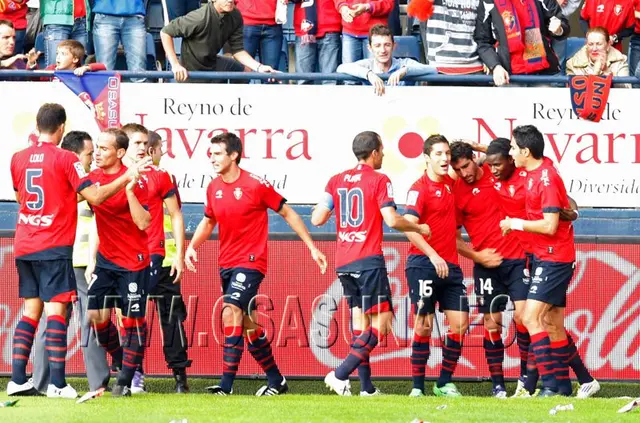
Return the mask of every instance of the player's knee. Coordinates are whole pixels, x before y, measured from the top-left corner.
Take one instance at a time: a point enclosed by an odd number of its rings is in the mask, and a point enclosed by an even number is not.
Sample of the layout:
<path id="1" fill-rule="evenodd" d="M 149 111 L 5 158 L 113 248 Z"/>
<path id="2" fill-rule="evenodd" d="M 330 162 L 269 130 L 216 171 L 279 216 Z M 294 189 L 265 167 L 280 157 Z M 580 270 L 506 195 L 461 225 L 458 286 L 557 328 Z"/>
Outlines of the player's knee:
<path id="1" fill-rule="evenodd" d="M 460 322 L 451 323 L 450 326 L 450 332 L 462 335 L 465 334 L 469 327 L 468 320 L 458 321 Z"/>
<path id="2" fill-rule="evenodd" d="M 98 324 L 103 323 L 106 319 L 101 318 L 103 317 L 99 310 L 87 310 L 87 317 L 89 321 L 93 324 Z"/>
<path id="3" fill-rule="evenodd" d="M 489 331 L 492 332 L 500 330 L 502 326 L 500 321 L 494 314 L 490 314 L 488 313 L 484 315 L 483 324 L 484 322 L 484 328 Z"/>
<path id="4" fill-rule="evenodd" d="M 536 330 L 541 326 L 540 316 L 530 310 L 525 310 L 522 316 L 522 322 L 529 331 Z"/>
<path id="5" fill-rule="evenodd" d="M 238 307 L 234 305 L 229 304 L 225 304 L 225 305 L 222 311 L 222 317 L 223 323 L 225 327 L 238 326 L 243 326 L 243 314 L 242 310 Z"/>
<path id="6" fill-rule="evenodd" d="M 432 331 L 432 327 L 429 323 L 429 319 L 425 316 L 417 316 L 414 325 L 414 333 L 421 337 L 427 337 L 431 336 Z"/>

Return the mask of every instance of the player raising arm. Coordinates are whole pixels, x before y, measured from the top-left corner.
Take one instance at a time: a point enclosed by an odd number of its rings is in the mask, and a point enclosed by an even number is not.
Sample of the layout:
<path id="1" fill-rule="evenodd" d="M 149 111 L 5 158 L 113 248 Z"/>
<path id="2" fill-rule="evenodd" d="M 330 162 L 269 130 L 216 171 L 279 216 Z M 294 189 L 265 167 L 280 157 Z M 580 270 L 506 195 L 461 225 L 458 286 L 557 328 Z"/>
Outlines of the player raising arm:
<path id="1" fill-rule="evenodd" d="M 220 384 L 206 388 L 211 394 L 228 395 L 232 393 L 233 383 L 244 348 L 244 337 L 248 343 L 248 350 L 267 375 L 268 383 L 257 391 L 256 396 L 269 396 L 282 394 L 288 391 L 288 384 L 276 365 L 268 339 L 262 328 L 256 324 L 255 299 L 259 286 L 266 274 L 268 254 L 268 209 L 272 209 L 282 216 L 308 247 L 323 275 L 327 265 L 325 255 L 316 248 L 301 218 L 274 189 L 267 181 L 240 168 L 239 164 L 242 156 L 242 142 L 234 133 L 224 133 L 211 138 L 211 160 L 218 177 L 212 180 L 207 188 L 204 217 L 198 226 L 186 251 L 185 260 L 188 269 L 195 272 L 197 259 L 196 249 L 209 238 L 215 227 L 219 224 L 220 253 L 218 262 L 224 295 L 224 308 L 222 314 L 225 336 L 223 351 L 223 375 Z"/>

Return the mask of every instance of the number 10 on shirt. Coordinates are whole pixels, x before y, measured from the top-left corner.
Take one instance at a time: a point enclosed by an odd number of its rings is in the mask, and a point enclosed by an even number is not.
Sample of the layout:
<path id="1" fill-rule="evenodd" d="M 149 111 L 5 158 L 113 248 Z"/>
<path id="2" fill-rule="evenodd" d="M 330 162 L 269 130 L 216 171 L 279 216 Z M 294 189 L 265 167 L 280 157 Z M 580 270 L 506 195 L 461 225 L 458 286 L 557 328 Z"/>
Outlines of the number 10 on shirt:
<path id="1" fill-rule="evenodd" d="M 347 188 L 339 188 L 337 191 L 340 198 L 340 203 L 339 207 L 340 213 L 340 228 L 353 227 L 358 227 L 363 224 L 364 216 L 364 196 L 363 191 L 359 188 L 345 189 Z"/>

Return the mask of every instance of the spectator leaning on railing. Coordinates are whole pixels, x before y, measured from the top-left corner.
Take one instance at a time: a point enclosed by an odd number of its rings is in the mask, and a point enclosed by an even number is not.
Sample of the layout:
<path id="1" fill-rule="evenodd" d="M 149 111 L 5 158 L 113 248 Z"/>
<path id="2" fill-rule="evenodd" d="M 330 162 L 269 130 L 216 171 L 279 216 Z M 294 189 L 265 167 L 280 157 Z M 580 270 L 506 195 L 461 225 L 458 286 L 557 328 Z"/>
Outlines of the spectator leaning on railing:
<path id="1" fill-rule="evenodd" d="M 616 49 L 611 47 L 611 40 L 608 31 L 602 27 L 596 27 L 588 29 L 587 36 L 586 45 L 579 50 L 574 56 L 567 61 L 567 75 L 591 75 L 606 76 L 611 74 L 614 76 L 629 76 L 629 69 L 625 55 L 621 53 Z M 631 88 L 631 84 L 616 84 L 615 87 Z"/>
<path id="2" fill-rule="evenodd" d="M 47 66 L 54 64 L 56 59 L 56 54 L 57 48 L 60 42 L 66 40 L 74 40 L 80 42 L 86 50 L 88 46 L 89 21 L 88 18 L 91 12 L 89 0 L 40 0 L 40 13 L 42 18 L 44 30 L 43 34 L 45 42 L 44 47 L 45 61 Z"/>
<path id="3" fill-rule="evenodd" d="M 294 15 L 294 25 L 296 37 L 295 58 L 296 72 L 305 73 L 314 73 L 318 68 L 321 73 L 334 73 L 340 63 L 341 37 L 342 24 L 340 15 L 334 7 L 334 0 L 289 0 L 295 4 Z M 335 85 L 337 81 L 330 81 L 324 80 L 323 84 Z M 299 83 L 311 83 L 311 81 L 302 81 Z"/>
<path id="4" fill-rule="evenodd" d="M 0 20 L 0 69 L 35 69 L 37 66 L 37 61 L 42 52 L 36 52 L 34 48 L 27 54 L 16 54 L 14 49 L 16 45 L 16 33 L 12 21 Z"/>
<path id="5" fill-rule="evenodd" d="M 146 43 L 145 4 L 144 0 L 94 0 L 93 7 L 94 16 L 93 23 L 93 39 L 96 58 L 98 62 L 104 63 L 108 70 L 113 70 L 115 67 L 119 42 L 123 45 L 128 71 L 141 71 L 146 70 Z"/>
<path id="6" fill-rule="evenodd" d="M 510 75 L 554 74 L 559 72 L 559 61 L 550 44 L 550 38 L 562 39 L 567 37 L 570 31 L 569 24 L 556 0 L 482 0 L 479 4 L 474 39 L 477 44 L 480 58 L 492 74 L 496 86 L 508 84 Z"/>
<path id="7" fill-rule="evenodd" d="M 14 50 L 16 54 L 22 54 L 24 51 L 24 46 L 27 24 L 27 19 L 26 19 L 28 10 L 27 1 L 29 0 L 0 0 L 0 20 L 6 20 L 12 22 L 15 30 L 15 45 Z"/>
<path id="8" fill-rule="evenodd" d="M 250 70 L 263 73 L 270 73 L 275 72 L 272 67 L 259 63 L 243 49 L 243 21 L 240 12 L 236 9 L 234 0 L 211 0 L 208 5 L 176 19 L 163 28 L 160 35 L 165 53 L 177 81 L 187 81 L 189 71 L 216 71 L 221 72 L 228 71 L 241 72 L 245 70 L 245 66 Z M 182 37 L 181 57 L 179 62 L 173 42 L 174 37 Z M 234 59 L 217 55 L 227 41 Z"/>
<path id="9" fill-rule="evenodd" d="M 276 13 L 276 7 L 278 2 L 286 3 L 288 0 L 237 0 L 237 8 L 241 13 L 243 20 L 243 32 L 244 48 L 247 53 L 253 57 L 259 53 L 260 61 L 265 64 L 277 69 L 279 64 L 283 45 L 283 30 L 281 25 L 276 23 L 275 17 Z"/>
<path id="10" fill-rule="evenodd" d="M 390 86 L 403 85 L 415 85 L 414 81 L 401 81 L 406 76 L 420 76 L 428 74 L 434 74 L 438 72 L 435 67 L 422 64 L 410 58 L 397 58 L 393 57 L 393 50 L 395 46 L 393 35 L 388 25 L 376 24 L 369 31 L 369 48 L 372 57 L 352 63 L 342 64 L 338 67 L 338 72 L 343 73 L 366 80 L 374 87 L 375 95 L 383 95 L 385 92 L 385 82 L 377 75 L 387 73 L 391 74 L 386 84 Z"/>
<path id="11" fill-rule="evenodd" d="M 394 7 L 394 0 L 334 0 L 336 8 L 341 15 L 342 19 L 343 34 L 342 41 L 342 63 L 349 63 L 357 61 L 367 56 L 367 38 L 369 30 L 374 24 L 387 24 L 389 15 Z"/>

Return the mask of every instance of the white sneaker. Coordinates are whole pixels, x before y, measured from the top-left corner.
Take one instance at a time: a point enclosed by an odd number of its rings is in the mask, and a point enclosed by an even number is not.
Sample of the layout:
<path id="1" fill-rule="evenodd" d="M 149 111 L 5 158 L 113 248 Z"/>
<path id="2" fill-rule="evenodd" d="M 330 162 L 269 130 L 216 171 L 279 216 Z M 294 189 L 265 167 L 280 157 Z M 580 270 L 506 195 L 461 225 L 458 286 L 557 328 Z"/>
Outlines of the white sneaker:
<path id="1" fill-rule="evenodd" d="M 424 397 L 425 395 L 423 391 L 417 388 L 412 388 L 411 393 L 410 391 L 409 397 Z"/>
<path id="2" fill-rule="evenodd" d="M 335 371 L 331 371 L 331 372 L 327 374 L 324 380 L 325 383 L 328 388 L 336 393 L 341 396 L 351 396 L 351 390 L 350 383 L 349 379 L 343 381 L 338 379 L 335 375 Z"/>
<path id="3" fill-rule="evenodd" d="M 523 380 L 519 378 L 517 382 L 517 386 L 515 392 L 511 397 L 511 398 L 528 397 L 524 395 L 524 392 L 530 396 L 529 392 L 525 389 L 525 384 Z"/>
<path id="4" fill-rule="evenodd" d="M 47 390 L 47 398 L 57 398 L 74 399 L 78 397 L 78 393 L 72 386 L 68 384 L 62 388 L 57 388 L 54 384 L 49 384 Z"/>
<path id="5" fill-rule="evenodd" d="M 76 401 L 77 405 L 85 402 L 96 398 L 101 397 L 104 395 L 105 389 L 103 386 L 95 391 L 91 391 L 84 394 L 81 398 Z"/>
<path id="6" fill-rule="evenodd" d="M 639 407 L 640 407 L 640 398 L 636 398 L 636 399 L 627 404 L 618 410 L 618 413 L 625 413 L 633 410 Z"/>
<path id="7" fill-rule="evenodd" d="M 585 399 L 594 396 L 601 388 L 599 382 L 594 378 L 593 381 L 588 383 L 581 384 L 576 397 L 579 399 Z"/>
<path id="8" fill-rule="evenodd" d="M 379 389 L 377 388 L 375 388 L 374 392 L 370 393 L 366 391 L 360 391 L 360 395 L 361 397 L 365 397 L 378 396 L 383 395 Z"/>
<path id="9" fill-rule="evenodd" d="M 7 396 L 36 396 L 40 395 L 38 391 L 35 388 L 33 384 L 30 379 L 23 384 L 18 384 L 12 381 L 7 384 Z"/>
<path id="10" fill-rule="evenodd" d="M 143 373 L 137 370 L 136 370 L 133 377 L 130 391 L 132 395 L 133 394 L 146 394 L 147 392 L 145 388 L 145 377 Z"/>

